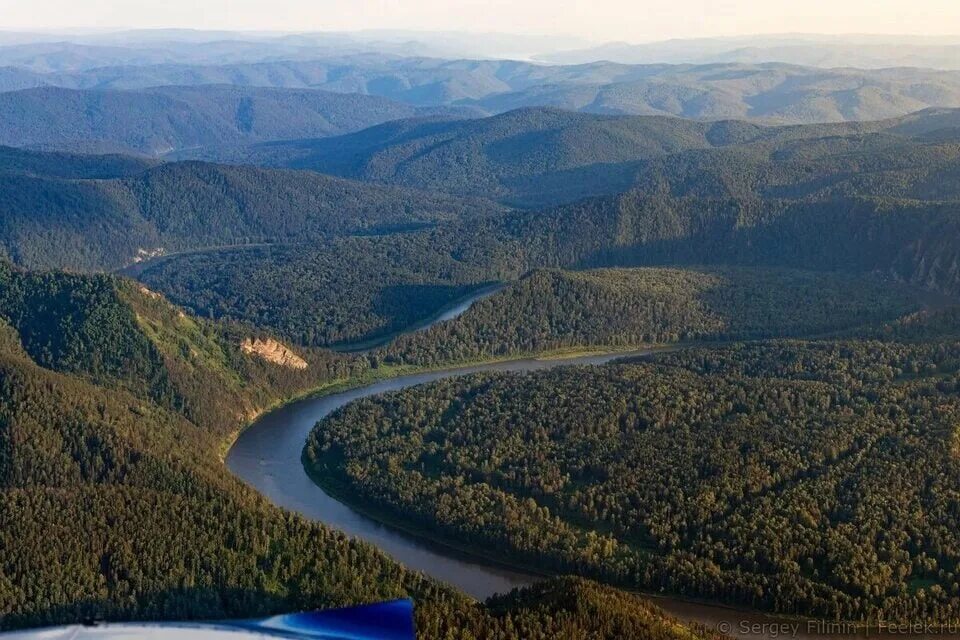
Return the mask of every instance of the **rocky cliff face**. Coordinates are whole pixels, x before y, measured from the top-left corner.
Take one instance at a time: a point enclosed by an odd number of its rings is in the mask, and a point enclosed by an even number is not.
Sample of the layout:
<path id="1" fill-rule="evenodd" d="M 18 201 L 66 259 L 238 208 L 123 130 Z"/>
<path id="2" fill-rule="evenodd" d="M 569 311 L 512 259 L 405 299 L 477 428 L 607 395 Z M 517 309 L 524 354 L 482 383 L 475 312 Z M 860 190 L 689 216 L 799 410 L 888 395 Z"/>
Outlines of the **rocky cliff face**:
<path id="1" fill-rule="evenodd" d="M 256 356 L 275 364 L 295 369 L 305 369 L 309 366 L 306 361 L 281 343 L 273 339 L 247 338 L 241 343 L 240 348 L 244 353 Z"/>

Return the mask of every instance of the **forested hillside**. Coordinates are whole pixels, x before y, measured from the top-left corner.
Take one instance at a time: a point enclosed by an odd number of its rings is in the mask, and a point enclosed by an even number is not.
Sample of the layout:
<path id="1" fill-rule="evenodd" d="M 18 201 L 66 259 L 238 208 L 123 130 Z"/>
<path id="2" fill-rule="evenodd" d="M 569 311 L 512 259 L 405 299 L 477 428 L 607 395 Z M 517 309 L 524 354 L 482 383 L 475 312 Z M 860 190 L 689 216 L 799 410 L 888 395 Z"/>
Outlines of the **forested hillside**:
<path id="1" fill-rule="evenodd" d="M 590 200 L 536 213 L 521 212 L 441 226 L 430 230 L 378 238 L 356 238 L 324 246 L 296 247 L 284 252 L 232 251 L 173 259 L 140 275 L 151 287 L 168 293 L 178 302 L 205 314 L 262 324 L 291 338 L 317 345 L 372 336 L 370 332 L 390 333 L 389 323 L 365 318 L 400 316 L 403 308 L 388 311 L 391 293 L 425 283 L 454 289 L 494 281 L 514 280 L 533 269 L 545 267 L 576 268 L 695 265 L 768 267 L 861 274 L 874 272 L 893 280 L 951 295 L 960 294 L 960 232 L 954 203 L 847 198 L 802 202 L 646 196 L 636 191 L 616 197 Z M 270 319 L 271 292 L 280 292 L 282 299 L 292 301 L 296 321 Z M 318 303 L 323 296 L 341 296 L 356 314 L 341 321 L 333 308 Z M 291 300 L 291 292 L 304 288 L 313 294 L 305 301 Z M 349 273 L 331 272 L 331 266 L 345 260 L 353 266 Z M 420 317 L 431 316 L 432 310 L 419 309 Z M 406 318 L 416 318 L 418 311 L 411 309 Z M 351 282 L 349 294 L 341 283 Z"/>
<path id="2" fill-rule="evenodd" d="M 242 351 L 242 342 L 264 335 L 239 326 L 214 323 L 187 315 L 154 292 L 128 280 L 103 275 L 85 276 L 52 272 L 23 272 L 0 262 L 0 318 L 16 331 L 23 349 L 30 359 L 44 368 L 79 377 L 106 388 L 120 389 L 182 415 L 197 425 L 224 433 L 247 424 L 251 416 L 279 399 L 330 381 L 346 379 L 363 371 L 366 365 L 323 350 L 299 349 L 297 355 L 309 365 L 301 369 L 281 367 Z"/>
<path id="3" fill-rule="evenodd" d="M 202 149 L 184 154 L 207 160 L 309 169 L 370 182 L 396 184 L 496 199 L 508 204 L 535 208 L 567 203 L 590 196 L 613 195 L 634 187 L 648 195 L 771 198 L 799 200 L 860 196 L 930 200 L 957 199 L 956 178 L 958 171 L 958 114 L 957 110 L 925 111 L 900 119 L 876 122 L 776 127 L 765 127 L 742 121 L 701 122 L 661 117 L 614 117 L 539 108 L 516 110 L 490 118 L 471 120 L 414 120 L 393 122 L 336 138 L 267 143 L 233 148 Z"/>
<path id="4" fill-rule="evenodd" d="M 163 155 L 177 150 L 263 141 L 321 137 L 351 132 L 390 120 L 413 117 L 421 113 L 416 107 L 375 96 L 304 90 L 223 85 L 167 86 L 135 91 L 81 90 L 47 87 L 0 93 L 0 144 L 75 151 L 140 153 L 150 155 Z"/>
<path id="5" fill-rule="evenodd" d="M 514 203 L 541 204 L 565 202 L 592 195 L 612 193 L 628 188 L 635 181 L 633 164 L 644 158 L 685 149 L 711 147 L 712 132 L 722 130 L 726 125 L 710 125 L 673 118 L 628 118 L 579 114 L 552 109 L 523 109 L 493 117 L 474 120 L 419 120 L 391 122 L 353 134 L 325 140 L 267 143 L 238 149 L 224 155 L 210 149 L 209 159 L 314 170 L 368 181 L 424 187 L 454 193 L 478 195 Z M 742 124 L 744 137 L 760 135 L 756 126 Z"/>
<path id="6" fill-rule="evenodd" d="M 11 147 L 0 147 L 0 172 L 30 175 L 64 179 L 108 179 L 134 176 L 158 164 L 157 161 L 129 155 L 93 155 L 74 153 L 42 153 Z"/>
<path id="7" fill-rule="evenodd" d="M 387 237 L 344 238 L 309 246 L 256 248 L 181 256 L 149 267 L 139 275 L 140 279 L 201 316 L 227 319 L 269 329 L 302 345 L 331 346 L 361 342 L 395 333 L 432 315 L 440 308 L 491 281 L 514 274 L 497 272 L 484 258 L 459 258 L 451 249 L 431 244 L 425 234 L 399 234 Z"/>
<path id="8" fill-rule="evenodd" d="M 463 221 L 499 211 L 486 197 L 540 209 L 537 213 L 505 219 L 508 234 L 536 247 L 560 234 L 591 245 L 575 252 L 567 247 L 542 247 L 528 265 L 622 264 L 621 247 L 640 244 L 653 261 L 770 261 L 752 247 L 758 243 L 789 267 L 826 250 L 805 245 L 805 230 L 788 228 L 799 223 L 836 229 L 825 244 L 851 242 L 859 269 L 887 268 L 871 259 L 857 261 L 856 254 L 875 255 L 889 230 L 882 228 L 851 239 L 867 208 L 897 212 L 894 235 L 910 237 L 911 247 L 883 246 L 897 264 L 910 265 L 919 253 L 941 249 L 917 238 L 929 229 L 928 219 L 952 210 L 960 164 L 950 112 L 932 112 L 885 123 L 773 128 L 734 122 L 706 124 L 673 119 L 600 117 L 546 110 L 526 110 L 478 121 L 401 121 L 339 139 L 313 160 L 278 160 L 279 164 L 314 167 L 372 181 L 417 187 L 415 191 L 338 181 L 318 174 L 193 163 L 174 163 L 153 168 L 143 161 L 110 156 L 100 158 L 8 151 L 3 154 L 0 242 L 9 258 L 32 267 L 117 268 L 143 255 L 236 244 L 315 241 L 320 235 L 392 231 L 440 221 Z M 923 260 L 926 272 L 909 276 L 932 281 L 949 276 L 949 257 Z M 467 200 L 436 194 L 436 190 L 467 196 Z M 570 202 L 601 193 L 600 198 Z"/>
<path id="9" fill-rule="evenodd" d="M 713 51 L 713 64 L 544 64 L 502 58 L 508 46 L 546 40 L 448 33 L 427 44 L 404 32 L 211 35 L 184 29 L 51 37 L 1 31 L 0 68 L 0 630 L 106 620 L 218 620 L 413 597 L 418 636 L 430 640 L 730 640 L 717 632 L 673 619 L 642 596 L 651 594 L 802 619 L 947 623 L 960 622 L 960 70 L 824 68 L 751 61 L 764 50 Z M 302 508 L 316 498 L 346 501 L 360 514 L 424 540 L 408 568 L 389 557 L 382 533 L 351 538 L 326 511 Z M 534 582 L 437 571 L 422 553 L 463 555 L 544 580 L 479 603 L 430 575 L 466 586 Z M 444 58 L 483 40 L 501 52 L 477 60 Z M 296 403 L 244 433 L 253 420 L 288 402 Z"/>
<path id="10" fill-rule="evenodd" d="M 380 352 L 386 361 L 426 365 L 497 358 L 569 348 L 634 346 L 695 341 L 812 335 L 895 319 L 919 308 L 922 299 L 915 290 L 879 278 L 820 272 L 745 268 L 639 269 L 605 269 L 576 272 L 539 270 L 476 304 L 460 317 L 420 332 L 402 336 Z"/>
<path id="11" fill-rule="evenodd" d="M 360 184 L 309 172 L 276 171 L 247 167 L 231 167 L 194 162 L 165 164 L 138 170 L 113 156 L 85 157 L 10 150 L 0 176 L 0 249 L 19 265 L 36 268 L 65 267 L 84 270 L 117 269 L 147 257 L 170 252 L 238 244 L 307 242 L 342 234 L 379 232 L 459 218 L 481 217 L 500 210 L 496 205 L 416 190 Z"/>
<path id="12" fill-rule="evenodd" d="M 958 237 L 956 206 L 953 201 L 923 201 L 876 198 L 835 198 L 805 201 L 656 196 L 634 191 L 615 197 L 583 202 L 533 216 L 511 216 L 503 225 L 510 237 L 522 244 L 525 254 L 545 265 L 587 267 L 710 263 L 714 264 L 768 266 L 855 272 L 880 271 L 898 279 L 956 294 L 960 289 L 960 258 L 954 238 Z"/>
<path id="13" fill-rule="evenodd" d="M 960 607 L 957 567 L 960 551 L 955 503 L 960 486 L 956 426 L 960 417 L 957 377 L 959 354 L 956 341 L 913 343 L 850 341 L 813 343 L 779 342 L 685 350 L 637 363 L 564 368 L 525 374 L 475 374 L 353 402 L 317 425 L 304 453 L 316 479 L 408 526 L 483 553 L 544 569 L 599 577 L 616 584 L 830 619 L 865 620 L 882 614 L 893 619 L 954 620 Z"/>
<path id="14" fill-rule="evenodd" d="M 268 405 L 300 389 L 346 376 L 366 365 L 326 353 L 300 350 L 309 365 L 301 370 L 274 363 L 241 349 L 242 332 L 186 316 L 154 294 L 112 277 L 20 272 L 4 266 L 0 285 L 0 511 L 0 629 L 74 622 L 85 617 L 150 620 L 243 617 L 409 596 L 417 598 L 417 625 L 422 638 L 470 637 L 508 640 L 553 637 L 654 638 L 709 637 L 681 625 L 640 599 L 580 580 L 555 580 L 499 599 L 488 608 L 399 565 L 371 546 L 275 508 L 223 471 L 218 455 L 224 437 L 251 417 L 235 415 Z"/>

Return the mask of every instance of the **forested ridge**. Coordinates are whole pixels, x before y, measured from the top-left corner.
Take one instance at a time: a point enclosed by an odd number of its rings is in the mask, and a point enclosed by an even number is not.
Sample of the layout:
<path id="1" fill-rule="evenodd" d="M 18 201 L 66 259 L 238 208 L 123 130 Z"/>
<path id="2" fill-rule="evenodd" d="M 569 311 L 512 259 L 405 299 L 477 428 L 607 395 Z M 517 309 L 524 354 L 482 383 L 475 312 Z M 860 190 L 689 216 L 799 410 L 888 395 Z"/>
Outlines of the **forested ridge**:
<path id="1" fill-rule="evenodd" d="M 322 346 L 392 332 L 391 316 L 415 319 L 430 316 L 441 304 L 429 309 L 416 305 L 423 283 L 458 292 L 490 282 L 515 280 L 534 269 L 546 267 L 570 269 L 649 266 L 735 266 L 877 274 L 898 281 L 952 295 L 960 294 L 960 251 L 955 207 L 949 203 L 885 202 L 867 199 L 838 200 L 827 203 L 761 203 L 750 201 L 647 197 L 632 191 L 614 198 L 592 200 L 538 213 L 516 212 L 418 231 L 373 238 L 352 238 L 282 250 L 238 250 L 179 257 L 146 270 L 140 277 L 149 285 L 201 314 L 257 323 L 292 339 Z M 290 300 L 292 313 L 281 320 L 270 318 L 274 291 L 285 301 L 300 289 L 313 292 L 310 297 Z M 338 308 L 319 303 L 336 297 L 356 310 L 341 322 Z M 396 293 L 412 296 L 409 312 L 387 306 Z M 341 264 L 352 265 L 347 273 L 335 267 Z M 457 296 L 435 298 L 438 304 Z"/>
<path id="2" fill-rule="evenodd" d="M 235 414 L 261 408 L 301 389 L 356 374 L 366 365 L 327 352 L 300 350 L 309 367 L 300 370 L 264 361 L 239 349 L 243 329 L 194 319 L 139 285 L 114 277 L 25 272 L 3 264 L 0 283 L 0 511 L 0 629 L 75 622 L 85 617 L 152 620 L 241 617 L 414 596 L 419 636 L 426 638 L 662 638 L 715 637 L 702 630 L 686 628 L 644 600 L 580 579 L 559 579 L 501 597 L 487 607 L 401 566 L 373 547 L 274 507 L 225 472 L 217 454 L 225 436 L 250 417 Z"/>
<path id="3" fill-rule="evenodd" d="M 435 227 L 386 236 L 376 242 L 359 239 L 333 245 L 298 246 L 282 253 L 220 253 L 172 261 L 142 276 L 152 285 L 201 313 L 258 323 L 307 344 L 330 344 L 392 333 L 397 325 L 388 318 L 415 317 L 388 309 L 377 298 L 390 298 L 395 286 L 430 284 L 458 290 L 492 281 L 515 280 L 533 269 L 653 266 L 733 265 L 881 274 L 916 286 L 953 294 L 960 292 L 956 178 L 960 173 L 953 113 L 930 112 L 888 122 L 767 128 L 743 122 L 700 123 L 652 118 L 616 118 L 533 108 L 475 121 L 391 123 L 311 146 L 322 169 L 378 182 L 423 185 L 449 193 L 480 194 L 526 208 L 484 216 L 462 215 L 440 221 Z M 296 323 L 265 318 L 272 299 L 249 281 L 268 281 L 281 292 L 309 286 L 316 299 L 342 294 L 344 277 L 327 267 L 342 261 L 355 265 L 349 297 L 364 301 L 351 315 L 362 320 L 350 328 L 327 306 L 297 303 Z M 282 155 L 282 148 L 306 152 L 302 144 L 264 146 L 265 152 Z M 389 255 L 389 267 L 369 261 L 369 255 Z M 317 292 L 318 281 L 330 284 Z"/>
<path id="4" fill-rule="evenodd" d="M 915 290 L 881 278 L 833 273 L 774 269 L 727 268 L 697 268 L 685 269 L 639 268 L 578 271 L 537 270 L 487 299 L 478 302 L 457 319 L 400 337 L 379 351 L 385 361 L 425 365 L 496 358 L 576 347 L 622 347 L 695 341 L 811 335 L 850 329 L 897 318 L 919 308 L 923 301 Z"/>
<path id="5" fill-rule="evenodd" d="M 79 90 L 48 86 L 0 93 L 0 144 L 38 147 L 71 151 L 137 153 L 160 156 L 186 148 L 232 145 L 267 140 L 315 138 L 352 132 L 390 120 L 412 117 L 424 113 L 421 109 L 377 96 L 279 88 L 231 86 L 227 84 L 206 84 L 197 86 L 160 86 L 139 90 Z"/>
<path id="6" fill-rule="evenodd" d="M 457 194 L 485 197 L 528 208 L 546 208 L 592 196 L 613 195 L 635 186 L 649 193 L 696 193 L 703 197 L 737 196 L 806 198 L 840 194 L 955 199 L 952 184 L 935 179 L 956 173 L 957 157 L 956 113 L 925 112 L 908 118 L 874 122 L 774 127 L 739 121 L 704 122 L 652 116 L 629 117 L 575 113 L 556 109 L 529 107 L 478 120 L 405 120 L 387 123 L 348 135 L 328 139 L 270 142 L 232 150 L 225 155 L 203 152 L 200 158 L 290 168 L 304 168 L 370 182 L 404 185 Z"/>
<path id="7" fill-rule="evenodd" d="M 193 249 L 262 243 L 309 243 L 333 236 L 421 226 L 461 217 L 483 217 L 500 209 L 494 204 L 420 191 L 361 184 L 308 172 L 280 171 L 189 162 L 152 166 L 148 163 L 121 162 L 115 155 L 79 162 L 81 156 L 9 151 L 0 160 L 0 248 L 14 263 L 31 268 L 68 268 L 89 271 L 121 268 L 150 256 Z"/>
<path id="8" fill-rule="evenodd" d="M 94 270 L 118 268 L 163 253 L 195 252 L 170 258 L 139 275 L 146 283 L 202 315 L 247 322 L 306 345 L 334 345 L 388 336 L 483 283 L 516 279 L 533 269 L 714 264 L 879 273 L 951 294 L 960 291 L 955 179 L 960 173 L 953 112 L 928 112 L 886 122 L 773 127 L 733 121 L 704 123 L 658 118 L 622 118 L 531 108 L 478 121 L 397 121 L 334 140 L 321 157 L 366 169 L 341 173 L 391 185 L 354 182 L 311 172 L 179 162 L 162 165 L 114 156 L 88 157 L 9 150 L 0 160 L 0 250 L 19 265 Z M 528 208 L 508 211 L 487 197 Z"/>
<path id="9" fill-rule="evenodd" d="M 618 585 L 681 594 L 795 614 L 841 619 L 956 620 L 960 607 L 957 567 L 960 554 L 955 504 L 960 485 L 956 443 L 960 404 L 957 397 L 958 343 L 940 338 L 921 342 L 872 341 L 762 342 L 711 349 L 688 349 L 635 363 L 563 368 L 526 374 L 475 374 L 356 401 L 319 423 L 308 441 L 304 458 L 318 479 L 344 483 L 354 497 L 421 531 L 500 557 L 547 570 L 593 576 Z M 900 336 L 922 335 L 921 319 Z"/>

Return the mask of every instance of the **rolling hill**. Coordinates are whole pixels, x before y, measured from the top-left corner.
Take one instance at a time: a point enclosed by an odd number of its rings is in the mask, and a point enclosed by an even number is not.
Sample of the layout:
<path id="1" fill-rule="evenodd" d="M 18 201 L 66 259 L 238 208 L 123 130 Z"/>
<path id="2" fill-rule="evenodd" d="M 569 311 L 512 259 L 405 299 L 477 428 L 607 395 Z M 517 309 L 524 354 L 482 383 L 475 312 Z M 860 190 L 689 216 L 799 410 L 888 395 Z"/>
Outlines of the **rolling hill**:
<path id="1" fill-rule="evenodd" d="M 486 299 L 477 302 L 460 317 L 419 332 L 401 336 L 380 351 L 385 361 L 432 366 L 568 349 L 634 348 L 642 345 L 818 335 L 893 320 L 920 308 L 924 299 L 919 291 L 880 277 L 830 272 L 759 268 L 679 268 L 600 269 L 579 271 L 535 270 Z"/>
<path id="2" fill-rule="evenodd" d="M 591 195 L 599 182 L 601 194 L 624 190 L 633 182 L 631 163 L 650 156 L 690 148 L 709 147 L 711 126 L 680 119 L 603 117 L 548 109 L 522 109 L 489 118 L 458 121 L 404 121 L 388 123 L 350 135 L 323 140 L 266 143 L 213 156 L 220 160 L 307 169 L 372 182 L 415 185 L 430 189 L 498 198 L 510 202 L 536 202 L 567 201 Z"/>
<path id="3" fill-rule="evenodd" d="M 83 156 L 4 150 L 0 159 L 0 231 L 0 248 L 16 263 L 31 267 L 65 267 L 90 270 L 120 268 L 148 257 L 171 252 L 239 244 L 304 242 L 349 233 L 372 233 L 431 224 L 461 216 L 483 216 L 499 210 L 495 204 L 414 190 L 363 184 L 313 173 L 224 166 L 193 162 L 154 165 L 110 156 Z"/>
<path id="4" fill-rule="evenodd" d="M 319 137 L 346 133 L 387 121 L 435 111 L 419 109 L 381 97 L 320 91 L 220 85 L 170 86 L 135 91 L 81 90 L 47 87 L 0 93 L 0 144 L 22 147 L 39 147 L 72 151 L 112 152 L 117 151 L 157 155 L 190 148 L 271 140 Z"/>
<path id="5" fill-rule="evenodd" d="M 893 117 L 930 107 L 960 107 L 960 72 L 912 68 L 865 69 L 845 68 L 821 68 L 769 62 L 760 63 L 662 64 L 632 65 L 607 62 L 567 65 L 545 65 L 509 60 L 451 60 L 366 53 L 318 59 L 206 65 L 174 64 L 102 67 L 75 72 L 33 73 L 12 66 L 0 71 L 0 88 L 13 89 L 46 85 L 82 89 L 139 89 L 168 85 L 232 84 L 245 86 L 299 88 L 374 95 L 418 106 L 467 106 L 496 113 L 522 107 L 551 106 L 596 113 L 679 116 L 702 119 L 749 119 L 772 123 L 810 123 L 831 121 L 872 120 Z"/>
<path id="6" fill-rule="evenodd" d="M 171 257 L 139 274 L 148 284 L 198 312 L 266 327 L 292 340 L 313 345 L 342 344 L 389 334 L 420 319 L 484 282 L 518 278 L 531 269 L 672 265 L 738 265 L 880 273 L 952 294 L 960 291 L 956 226 L 960 148 L 952 138 L 953 111 L 930 111 L 884 122 L 770 127 L 734 121 L 707 123 L 672 118 L 603 116 L 534 108 L 478 120 L 403 120 L 326 141 L 255 146 L 272 153 L 329 150 L 330 155 L 296 156 L 293 165 L 330 161 L 319 167 L 364 179 L 363 184 L 308 171 L 179 162 L 155 166 L 110 180 L 68 180 L 41 174 L 45 156 L 10 155 L 10 170 L 0 175 L 5 185 L 0 235 L 6 254 L 21 265 L 89 269 L 118 268 L 161 253 L 195 252 Z M 510 212 L 479 198 L 481 194 L 526 208 Z M 352 233 L 375 237 L 341 238 Z"/>
<path id="7" fill-rule="evenodd" d="M 928 110 L 897 119 L 873 122 L 771 127 L 742 121 L 703 122 L 657 116 L 615 116 L 578 113 L 547 108 L 518 109 L 488 118 L 465 120 L 409 120 L 386 123 L 355 133 L 327 139 L 278 142 L 184 154 L 215 160 L 312 170 L 365 181 L 421 187 L 458 194 L 496 198 L 507 204 L 529 207 L 551 206 L 592 196 L 616 194 L 631 188 L 694 192 L 719 198 L 736 185 L 764 196 L 789 187 L 794 198 L 806 187 L 811 194 L 843 181 L 860 181 L 851 192 L 888 195 L 924 178 L 918 174 L 946 171 L 957 156 L 957 110 Z M 951 182 L 945 179 L 942 190 L 949 192 Z M 867 185 L 868 180 L 890 183 Z"/>

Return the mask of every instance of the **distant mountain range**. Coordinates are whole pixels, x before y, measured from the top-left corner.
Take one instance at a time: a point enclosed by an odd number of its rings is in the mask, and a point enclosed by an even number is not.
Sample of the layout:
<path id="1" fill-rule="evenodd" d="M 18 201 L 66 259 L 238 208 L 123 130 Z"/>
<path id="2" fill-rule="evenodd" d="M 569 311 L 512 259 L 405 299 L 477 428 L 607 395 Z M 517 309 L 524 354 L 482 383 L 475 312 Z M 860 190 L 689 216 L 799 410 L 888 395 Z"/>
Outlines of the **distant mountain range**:
<path id="1" fill-rule="evenodd" d="M 865 181 L 879 172 L 902 169 L 935 171 L 944 157 L 957 158 L 954 150 L 960 137 L 960 110 L 929 110 L 887 121 L 772 127 L 741 121 L 702 122 L 657 116 L 610 116 L 568 112 L 544 107 L 512 111 L 488 118 L 468 120 L 409 120 L 386 123 L 352 134 L 332 138 L 265 143 L 241 147 L 194 150 L 181 155 L 215 161 L 312 170 L 363 181 L 430 189 L 465 196 L 494 198 L 508 205 L 527 207 L 549 206 L 592 196 L 614 194 L 643 183 L 653 192 L 661 189 L 695 191 L 707 181 L 722 190 L 705 194 L 710 197 L 735 195 L 765 174 L 778 184 L 806 183 L 811 193 L 838 186 L 847 179 Z M 947 191 L 953 183 L 946 178 L 938 188 Z M 789 168 L 790 179 L 781 175 Z"/>
<path id="2" fill-rule="evenodd" d="M 469 113 L 459 109 L 415 107 L 376 96 L 289 89 L 205 85 L 190 87 L 164 87 L 135 91 L 75 90 L 51 87 L 0 93 L 0 144 L 80 151 L 137 153 L 159 155 L 186 148 L 344 134 L 394 119 L 441 113 Z"/>
<path id="3" fill-rule="evenodd" d="M 152 64 L 188 64 L 209 65 L 264 62 L 282 60 L 307 60 L 351 54 L 372 53 L 400 56 L 426 56 L 444 58 L 512 58 L 525 59 L 590 46 L 590 41 L 573 36 L 523 35 L 503 33 L 440 32 L 378 29 L 349 32 L 304 32 L 300 33 L 212 31 L 185 29 L 136 29 L 116 32 L 86 33 L 31 33 L 0 31 L 0 66 L 12 65 L 40 72 L 72 72 L 108 66 L 132 66 Z"/>
<path id="4" fill-rule="evenodd" d="M 769 34 L 730 37 L 682 38 L 642 43 L 615 42 L 599 43 L 571 36 L 523 35 L 496 33 L 442 32 L 391 30 L 369 30 L 358 32 L 318 32 L 296 33 L 211 31 L 180 29 L 157 29 L 94 33 L 29 33 L 0 31 L 0 66 L 14 66 L 42 73 L 67 73 L 104 67 L 174 64 L 213 65 L 312 60 L 354 54 L 372 54 L 460 59 L 517 59 L 559 64 L 586 64 L 601 61 L 635 64 L 783 63 L 824 68 L 851 67 L 870 69 L 897 67 L 921 67 L 939 69 L 960 69 L 960 37 L 933 37 L 882 35 Z"/>
<path id="5" fill-rule="evenodd" d="M 850 68 L 875 69 L 897 67 L 921 67 L 939 69 L 960 69 L 960 37 L 932 37 L 881 35 L 854 35 L 783 34 L 779 35 L 676 39 L 639 44 L 613 42 L 582 49 L 536 55 L 535 60 L 556 64 L 584 64 L 603 60 L 627 64 L 652 64 L 657 63 L 694 64 L 738 63 L 751 64 L 775 62 L 824 68 Z"/>
<path id="6" fill-rule="evenodd" d="M 700 119 L 748 119 L 771 123 L 802 123 L 871 120 L 893 117 L 931 107 L 960 107 L 960 72 L 913 69 L 824 69 L 783 64 L 631 65 L 602 62 L 580 65 L 551 66 L 506 60 L 449 60 L 430 58 L 400 58 L 376 53 L 305 61 L 280 61 L 211 65 L 177 64 L 102 67 L 69 73 L 35 73 L 20 67 L 0 67 L 0 89 L 9 91 L 47 85 L 79 89 L 141 89 L 169 85 L 229 84 L 252 87 L 298 88 L 373 95 L 420 107 L 467 107 L 490 114 L 527 106 L 549 106 L 593 113 L 637 115 L 669 115 Z"/>

